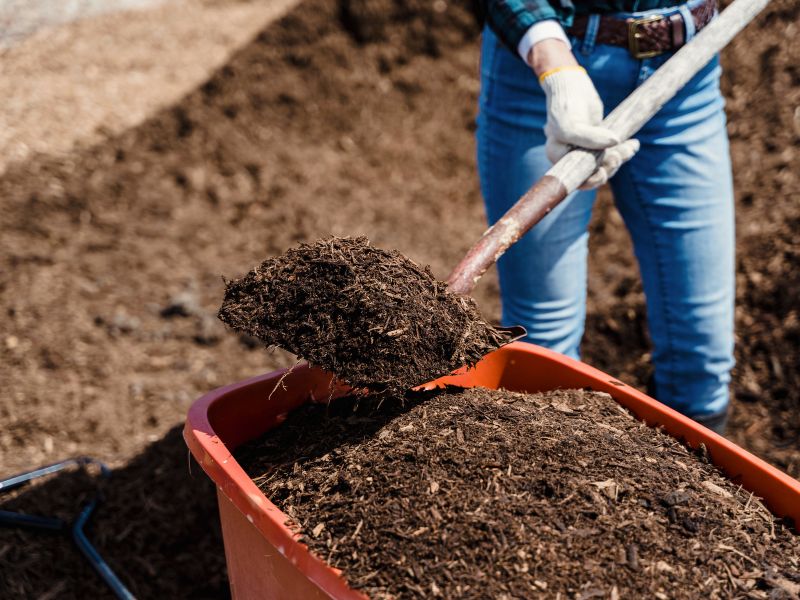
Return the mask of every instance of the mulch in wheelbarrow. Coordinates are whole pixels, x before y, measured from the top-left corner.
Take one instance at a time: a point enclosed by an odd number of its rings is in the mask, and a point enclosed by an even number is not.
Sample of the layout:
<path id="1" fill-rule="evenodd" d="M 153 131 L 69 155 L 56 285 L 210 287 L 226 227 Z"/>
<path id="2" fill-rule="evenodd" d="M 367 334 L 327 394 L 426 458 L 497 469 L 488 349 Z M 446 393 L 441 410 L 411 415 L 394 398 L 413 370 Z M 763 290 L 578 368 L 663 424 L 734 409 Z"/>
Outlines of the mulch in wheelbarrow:
<path id="1" fill-rule="evenodd" d="M 313 552 L 342 571 L 350 585 L 373 598 L 529 598 L 543 595 L 554 598 L 797 598 L 800 593 L 800 539 L 783 523 L 775 520 L 758 499 L 723 477 L 702 452 L 694 453 L 669 436 L 640 423 L 606 394 L 572 390 L 530 395 L 476 388 L 468 390 L 450 389 L 387 401 L 378 407 L 349 398 L 297 408 L 281 426 L 236 451 L 237 459 L 256 483 L 289 517 Z"/>

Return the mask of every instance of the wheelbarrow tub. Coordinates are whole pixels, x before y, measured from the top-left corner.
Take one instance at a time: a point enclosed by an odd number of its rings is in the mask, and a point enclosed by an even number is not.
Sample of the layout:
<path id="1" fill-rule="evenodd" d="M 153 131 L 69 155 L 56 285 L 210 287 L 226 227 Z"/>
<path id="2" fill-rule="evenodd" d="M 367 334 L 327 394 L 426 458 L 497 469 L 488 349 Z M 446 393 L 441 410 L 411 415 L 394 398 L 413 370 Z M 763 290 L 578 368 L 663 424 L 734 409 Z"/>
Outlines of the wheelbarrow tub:
<path id="1" fill-rule="evenodd" d="M 348 587 L 340 572 L 309 551 L 298 539 L 300 534 L 287 526 L 288 517 L 261 492 L 231 455 L 237 447 L 281 423 L 289 411 L 307 402 L 326 402 L 332 394 L 340 397 L 348 390 L 332 387 L 331 375 L 301 364 L 290 371 L 282 370 L 256 377 L 215 390 L 198 399 L 189 410 L 183 435 L 194 457 L 217 486 L 220 514 L 229 576 L 233 597 L 239 599 L 365 599 L 364 595 Z M 713 463 L 732 481 L 759 496 L 774 514 L 800 523 L 800 483 L 726 439 L 618 380 L 585 364 L 528 343 L 516 342 L 487 355 L 475 368 L 433 382 L 426 387 L 449 384 L 471 387 L 477 386 L 531 393 L 570 388 L 588 388 L 609 393 L 616 401 L 650 426 L 661 427 L 668 433 L 695 448 L 704 444 Z"/>

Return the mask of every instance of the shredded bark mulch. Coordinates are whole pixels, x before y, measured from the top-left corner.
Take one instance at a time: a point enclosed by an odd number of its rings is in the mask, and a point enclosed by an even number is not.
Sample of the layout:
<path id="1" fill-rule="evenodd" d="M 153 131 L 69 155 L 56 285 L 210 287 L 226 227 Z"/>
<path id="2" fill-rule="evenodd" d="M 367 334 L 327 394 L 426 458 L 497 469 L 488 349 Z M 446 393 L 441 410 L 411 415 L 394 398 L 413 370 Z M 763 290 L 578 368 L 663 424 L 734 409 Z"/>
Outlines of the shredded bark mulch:
<path id="1" fill-rule="evenodd" d="M 465 365 L 473 365 L 485 354 L 499 347 L 509 338 L 483 320 L 473 299 L 448 292 L 446 284 L 437 280 L 428 267 L 421 267 L 398 252 L 375 248 L 366 237 L 330 238 L 292 248 L 282 255 L 268 259 L 241 279 L 228 282 L 219 318 L 235 330 L 257 337 L 267 346 L 278 346 L 336 375 L 354 388 L 377 392 L 398 393 L 449 373 Z"/>
<path id="2" fill-rule="evenodd" d="M 695 455 L 668 435 L 641 424 L 605 394 L 573 390 L 530 395 L 475 388 L 465 391 L 454 389 L 395 402 L 387 401 L 378 409 L 355 407 L 353 398 L 299 408 L 278 428 L 236 451 L 237 459 L 266 495 L 289 515 L 314 553 L 343 571 L 350 585 L 375 598 L 528 598 L 540 595 L 565 598 L 796 598 L 800 590 L 800 539 L 771 515 L 757 499 L 726 479 L 701 455 Z"/>

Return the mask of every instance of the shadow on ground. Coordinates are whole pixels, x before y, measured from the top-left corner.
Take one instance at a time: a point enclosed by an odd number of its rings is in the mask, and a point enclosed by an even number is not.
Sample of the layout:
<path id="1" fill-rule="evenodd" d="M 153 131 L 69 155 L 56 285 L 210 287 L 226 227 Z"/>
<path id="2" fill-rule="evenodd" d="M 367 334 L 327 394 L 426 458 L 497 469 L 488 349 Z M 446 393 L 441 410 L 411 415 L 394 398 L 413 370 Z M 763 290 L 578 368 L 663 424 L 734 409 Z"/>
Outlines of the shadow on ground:
<path id="1" fill-rule="evenodd" d="M 139 598 L 223 598 L 229 595 L 214 486 L 195 462 L 190 466 L 188 452 L 182 438 L 180 427 L 176 427 L 106 480 L 78 471 L 52 476 L 49 480 L 21 489 L 7 500 L 0 496 L 0 509 L 63 518 L 71 521 L 86 501 L 100 488 L 103 499 L 88 526 L 89 538 L 125 585 Z M 97 598 L 113 596 L 69 539 L 58 534 L 0 527 L 0 549 L 4 566 L 0 574 L 0 596 L 8 598 Z"/>

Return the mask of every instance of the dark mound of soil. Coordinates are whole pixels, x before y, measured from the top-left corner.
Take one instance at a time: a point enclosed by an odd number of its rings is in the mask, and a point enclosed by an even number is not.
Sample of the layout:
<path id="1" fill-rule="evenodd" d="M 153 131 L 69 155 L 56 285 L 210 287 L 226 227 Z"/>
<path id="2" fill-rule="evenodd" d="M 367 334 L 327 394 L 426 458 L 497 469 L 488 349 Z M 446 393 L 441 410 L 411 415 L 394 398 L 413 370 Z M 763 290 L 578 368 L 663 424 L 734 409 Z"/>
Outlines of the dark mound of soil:
<path id="1" fill-rule="evenodd" d="M 476 389 L 450 391 L 411 400 L 404 407 L 388 402 L 377 412 L 353 408 L 353 399 L 299 408 L 280 427 L 237 451 L 237 459 L 269 498 L 289 515 L 315 553 L 343 571 L 350 584 L 376 598 L 528 598 L 543 594 L 572 598 L 635 598 L 792 597 L 800 587 L 800 539 L 776 521 L 757 500 L 721 476 L 713 466 L 665 434 L 640 424 L 605 394 L 576 391 L 531 395 Z"/>
<path id="2" fill-rule="evenodd" d="M 473 365 L 484 355 L 502 345 L 508 337 L 484 321 L 473 299 L 447 292 L 447 284 L 437 281 L 428 267 L 421 267 L 396 251 L 387 251 L 371 246 L 367 237 L 353 238 L 331 238 L 298 246 L 277 257 L 268 259 L 241 279 L 227 283 L 223 305 L 219 312 L 220 319 L 235 330 L 261 339 L 267 347 L 278 346 L 334 374 L 354 388 L 380 392 L 400 393 L 412 387 L 447 374 L 464 365 Z"/>

